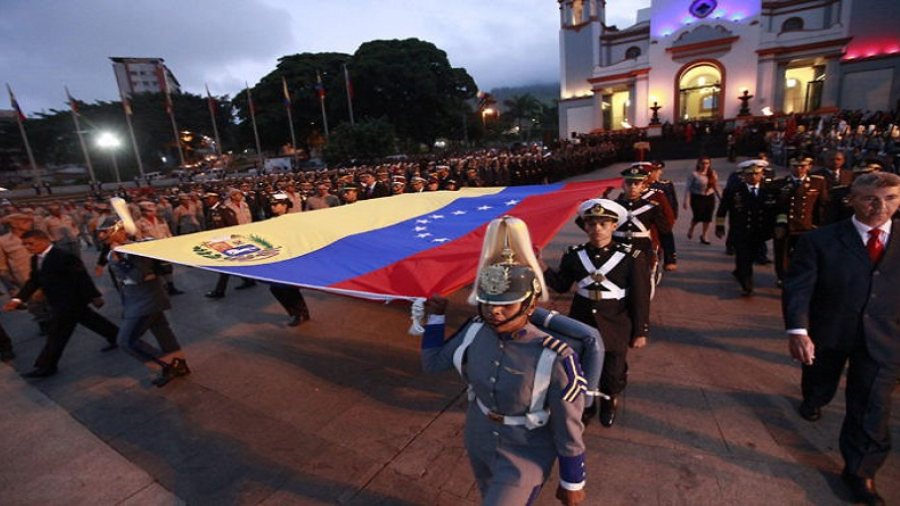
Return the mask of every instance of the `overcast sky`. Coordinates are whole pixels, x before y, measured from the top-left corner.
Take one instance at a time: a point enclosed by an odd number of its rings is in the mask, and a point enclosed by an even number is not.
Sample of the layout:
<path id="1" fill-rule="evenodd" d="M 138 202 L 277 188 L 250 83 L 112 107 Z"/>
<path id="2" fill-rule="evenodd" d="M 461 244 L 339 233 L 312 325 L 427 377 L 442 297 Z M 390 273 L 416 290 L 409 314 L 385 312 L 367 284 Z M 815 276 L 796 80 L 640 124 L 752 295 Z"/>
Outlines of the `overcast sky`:
<path id="1" fill-rule="evenodd" d="M 89 102 L 119 99 L 109 57 L 162 57 L 187 93 L 203 94 L 206 83 L 213 94 L 234 96 L 248 82 L 252 85 L 274 69 L 280 56 L 302 53 L 333 52 L 352 54 L 364 41 L 415 38 L 433 43 L 446 52 L 452 66 L 465 68 L 483 91 L 503 86 L 558 82 L 559 13 L 557 0 L 117 0 L 0 0 L 0 81 L 10 84 L 24 113 L 67 109 L 64 86 L 79 100 Z M 634 23 L 636 9 L 649 6 L 650 0 L 608 0 L 607 23 L 625 27 Z M 8 97 L 0 98 L 0 109 L 9 109 Z"/>

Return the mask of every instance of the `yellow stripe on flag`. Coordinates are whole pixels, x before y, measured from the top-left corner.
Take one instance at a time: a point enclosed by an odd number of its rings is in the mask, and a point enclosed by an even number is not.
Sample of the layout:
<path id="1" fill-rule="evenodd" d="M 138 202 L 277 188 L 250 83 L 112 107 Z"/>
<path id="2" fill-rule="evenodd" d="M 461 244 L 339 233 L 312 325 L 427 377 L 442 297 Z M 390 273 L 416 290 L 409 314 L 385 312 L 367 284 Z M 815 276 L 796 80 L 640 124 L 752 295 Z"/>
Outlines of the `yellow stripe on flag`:
<path id="1" fill-rule="evenodd" d="M 206 231 L 159 240 L 134 243 L 120 247 L 116 250 L 186 265 L 212 267 L 232 267 L 268 264 L 290 259 L 318 250 L 346 237 L 383 228 L 436 211 L 461 198 L 473 198 L 499 193 L 504 187 L 466 188 L 457 191 L 447 191 L 406 194 L 358 202 L 349 205 L 307 212 L 290 214 L 260 222 Z"/>

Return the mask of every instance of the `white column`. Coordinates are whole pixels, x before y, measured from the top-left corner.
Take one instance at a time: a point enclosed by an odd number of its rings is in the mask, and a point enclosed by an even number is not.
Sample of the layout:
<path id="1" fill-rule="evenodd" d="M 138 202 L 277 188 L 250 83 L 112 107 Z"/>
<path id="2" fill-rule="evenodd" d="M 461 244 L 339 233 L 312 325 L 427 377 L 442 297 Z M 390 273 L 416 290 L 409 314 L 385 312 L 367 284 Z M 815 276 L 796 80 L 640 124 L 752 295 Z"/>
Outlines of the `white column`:
<path id="1" fill-rule="evenodd" d="M 839 89 L 841 73 L 840 74 L 839 56 L 835 56 L 826 58 L 825 72 L 825 76 L 822 93 L 821 107 L 837 106 L 839 98 Z"/>
<path id="2" fill-rule="evenodd" d="M 632 125 L 636 127 L 643 127 L 648 125 L 650 120 L 649 83 L 649 74 L 641 74 L 636 77 L 634 84 L 631 88 L 633 118 L 629 121 L 633 121 Z"/>

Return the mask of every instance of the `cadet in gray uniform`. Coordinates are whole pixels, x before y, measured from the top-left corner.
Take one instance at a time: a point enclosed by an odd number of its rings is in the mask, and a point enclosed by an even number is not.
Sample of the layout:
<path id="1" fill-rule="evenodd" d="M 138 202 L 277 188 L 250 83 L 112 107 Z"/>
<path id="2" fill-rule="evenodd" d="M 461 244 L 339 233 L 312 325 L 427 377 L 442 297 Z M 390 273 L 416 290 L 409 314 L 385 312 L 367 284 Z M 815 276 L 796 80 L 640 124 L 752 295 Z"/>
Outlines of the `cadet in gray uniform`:
<path id="1" fill-rule="evenodd" d="M 561 340 L 528 321 L 543 290 L 541 271 L 528 265 L 517 264 L 515 258 L 524 258 L 530 265 L 537 266 L 525 223 L 515 218 L 506 217 L 493 220 L 488 226 L 476 283 L 470 302 L 478 305 L 479 315 L 471 319 L 449 340 L 444 340 L 444 315 L 448 300 L 434 295 L 425 305 L 429 315 L 422 344 L 422 360 L 425 371 L 434 372 L 456 368 L 469 386 L 469 401 L 465 429 L 465 446 L 485 505 L 527 505 L 535 501 L 555 462 L 559 461 L 560 483 L 555 496 L 565 505 L 580 505 L 585 499 L 585 475 L 582 413 L 584 405 L 585 380 L 576 353 Z"/>
<path id="2" fill-rule="evenodd" d="M 112 274 L 121 297 L 123 309 L 123 319 L 116 339 L 122 349 L 152 368 L 159 370 L 159 374 L 151 383 L 161 388 L 173 379 L 190 373 L 180 345 L 171 328 L 164 313 L 171 305 L 161 277 L 157 271 L 157 261 L 150 258 L 115 252 L 115 248 L 131 242 L 121 221 L 113 217 L 109 217 L 98 226 L 99 236 L 110 248 L 108 267 Z M 148 329 L 159 344 L 159 350 L 141 339 Z"/>

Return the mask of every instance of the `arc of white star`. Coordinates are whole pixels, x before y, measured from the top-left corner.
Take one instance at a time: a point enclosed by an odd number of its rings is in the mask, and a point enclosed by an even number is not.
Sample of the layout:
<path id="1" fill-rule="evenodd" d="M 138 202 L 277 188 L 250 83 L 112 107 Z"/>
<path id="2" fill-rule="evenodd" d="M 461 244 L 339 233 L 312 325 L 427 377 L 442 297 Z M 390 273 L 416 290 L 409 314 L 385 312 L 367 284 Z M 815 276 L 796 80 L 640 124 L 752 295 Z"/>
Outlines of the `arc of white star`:
<path id="1" fill-rule="evenodd" d="M 484 211 L 492 209 L 492 206 L 489 206 L 485 205 L 483 206 L 479 206 L 477 209 L 477 210 L 482 211 Z"/>
<path id="2" fill-rule="evenodd" d="M 431 243 L 432 242 L 437 243 L 442 243 L 450 241 L 450 239 L 448 238 L 435 238 L 437 239 L 432 239 Z"/>
<path id="3" fill-rule="evenodd" d="M 434 234 L 428 233 L 420 233 L 422 234 L 417 234 L 416 238 L 417 237 L 420 238 L 424 238 L 432 236 Z"/>
<path id="4" fill-rule="evenodd" d="M 517 200 L 510 200 L 503 203 L 507 206 L 512 206 L 516 205 L 521 201 Z"/>
<path id="5" fill-rule="evenodd" d="M 432 219 L 442 219 L 445 217 L 442 215 L 430 215 L 432 216 L 428 216 Z"/>
<path id="6" fill-rule="evenodd" d="M 461 210 L 456 210 L 458 211 L 454 211 L 452 214 L 457 216 L 466 214 L 466 212 Z"/>
<path id="7" fill-rule="evenodd" d="M 427 230 L 427 227 L 420 226 L 416 226 L 413 230 L 416 232 L 421 232 Z"/>
<path id="8" fill-rule="evenodd" d="M 416 223 L 425 224 L 431 223 L 430 222 L 430 220 L 424 219 L 420 219 L 416 220 Z"/>

